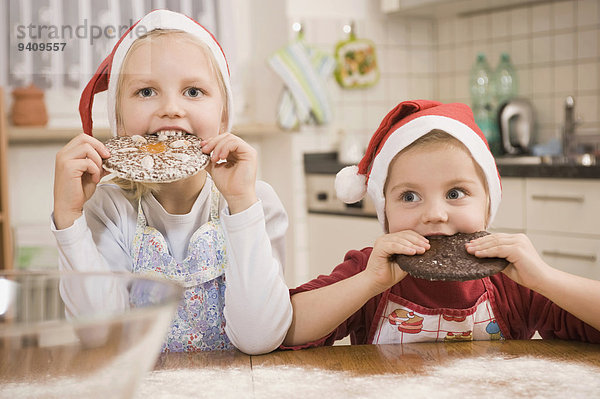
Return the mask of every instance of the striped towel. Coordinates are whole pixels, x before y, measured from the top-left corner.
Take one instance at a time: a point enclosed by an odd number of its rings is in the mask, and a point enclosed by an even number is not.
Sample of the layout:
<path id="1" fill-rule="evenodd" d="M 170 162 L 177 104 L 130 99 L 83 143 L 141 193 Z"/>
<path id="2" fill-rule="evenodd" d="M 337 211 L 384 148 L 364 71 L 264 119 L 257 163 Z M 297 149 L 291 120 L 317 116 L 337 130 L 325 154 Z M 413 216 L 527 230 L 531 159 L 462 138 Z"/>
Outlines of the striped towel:
<path id="1" fill-rule="evenodd" d="M 327 96 L 325 81 L 332 73 L 335 68 L 335 59 L 331 56 L 304 44 L 302 40 L 298 40 L 279 50 L 268 59 L 268 63 L 284 82 L 286 87 L 279 105 L 278 114 L 278 122 L 283 129 L 292 129 L 303 123 L 309 123 L 312 119 L 317 124 L 325 124 L 331 120 L 332 112 Z"/>

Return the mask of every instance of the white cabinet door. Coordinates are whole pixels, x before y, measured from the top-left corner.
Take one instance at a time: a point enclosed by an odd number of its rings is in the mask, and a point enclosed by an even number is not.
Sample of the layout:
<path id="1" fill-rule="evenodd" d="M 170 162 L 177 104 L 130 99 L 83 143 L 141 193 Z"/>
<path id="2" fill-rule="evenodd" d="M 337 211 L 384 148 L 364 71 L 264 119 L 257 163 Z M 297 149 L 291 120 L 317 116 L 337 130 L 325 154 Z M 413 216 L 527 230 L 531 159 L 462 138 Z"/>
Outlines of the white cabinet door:
<path id="1" fill-rule="evenodd" d="M 328 215 L 308 214 L 308 244 L 309 256 L 308 279 L 312 279 L 321 274 L 330 274 L 334 267 L 343 262 L 345 254 L 351 250 L 360 250 L 366 247 L 373 246 L 375 239 L 384 234 L 383 230 L 376 218 Z"/>
<path id="2" fill-rule="evenodd" d="M 572 274 L 574 274 L 593 279 L 600 280 L 600 239 L 582 238 L 577 238 L 561 235 L 554 235 L 538 233 L 527 234 L 535 247 L 546 263 L 556 268 Z"/>
<path id="3" fill-rule="evenodd" d="M 554 179 L 527 179 L 526 186 L 527 197 L 526 202 L 526 227 L 528 231 L 545 232 L 553 232 L 577 234 L 599 235 L 600 217 L 600 180 L 592 179 L 588 180 Z"/>
<path id="4" fill-rule="evenodd" d="M 511 232 L 523 232 L 525 229 L 525 178 L 502 178 L 502 200 L 497 214 L 491 226 L 492 230 Z"/>

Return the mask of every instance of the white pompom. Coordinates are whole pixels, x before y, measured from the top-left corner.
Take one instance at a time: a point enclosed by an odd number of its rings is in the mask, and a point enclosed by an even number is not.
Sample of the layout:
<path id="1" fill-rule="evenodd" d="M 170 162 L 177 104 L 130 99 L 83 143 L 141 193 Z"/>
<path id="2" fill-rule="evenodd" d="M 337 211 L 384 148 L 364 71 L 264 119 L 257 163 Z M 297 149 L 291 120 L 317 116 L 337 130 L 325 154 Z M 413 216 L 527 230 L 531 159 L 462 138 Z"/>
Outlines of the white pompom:
<path id="1" fill-rule="evenodd" d="M 344 168 L 337 173 L 335 180 L 335 188 L 337 197 L 345 203 L 354 203 L 359 201 L 365 196 L 367 188 L 366 185 L 366 176 L 358 173 L 358 166 L 352 165 Z"/>

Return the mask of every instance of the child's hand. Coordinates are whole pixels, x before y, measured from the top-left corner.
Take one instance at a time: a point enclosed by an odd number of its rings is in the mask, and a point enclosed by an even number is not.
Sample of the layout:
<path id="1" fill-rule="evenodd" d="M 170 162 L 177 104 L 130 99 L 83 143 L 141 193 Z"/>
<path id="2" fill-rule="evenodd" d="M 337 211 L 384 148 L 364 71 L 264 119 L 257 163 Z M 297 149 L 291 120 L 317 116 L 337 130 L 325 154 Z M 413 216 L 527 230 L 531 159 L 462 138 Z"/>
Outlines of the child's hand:
<path id="1" fill-rule="evenodd" d="M 74 138 L 57 153 L 55 164 L 54 203 L 54 220 L 57 229 L 63 229 L 71 226 L 76 219 L 82 215 L 84 203 L 92 196 L 99 181 L 107 173 L 102 167 L 102 159 L 107 158 L 111 155 L 102 142 L 86 134 L 80 134 Z"/>
<path id="2" fill-rule="evenodd" d="M 258 201 L 255 191 L 257 163 L 257 153 L 255 149 L 240 138 L 230 133 L 223 133 L 202 142 L 202 151 L 207 154 L 212 152 L 211 161 L 206 169 L 211 175 L 218 189 L 226 199 L 231 214 L 242 212 Z M 216 163 L 220 160 L 226 160 L 227 162 Z"/>
<path id="3" fill-rule="evenodd" d="M 535 290 L 540 278 L 546 273 L 550 267 L 543 261 L 526 235 L 522 234 L 513 234 L 495 233 L 474 240 L 466 244 L 466 248 L 467 252 L 480 258 L 489 257 L 495 257 L 504 258 L 510 263 L 503 271 L 507 276 L 519 284 Z"/>
<path id="4" fill-rule="evenodd" d="M 365 271 L 370 274 L 373 282 L 379 293 L 387 289 L 402 280 L 407 274 L 394 262 L 390 260 L 390 257 L 395 254 L 409 255 L 422 254 L 430 247 L 429 241 L 424 237 L 417 233 L 411 230 L 406 230 L 399 232 L 383 235 L 376 240 Z"/>

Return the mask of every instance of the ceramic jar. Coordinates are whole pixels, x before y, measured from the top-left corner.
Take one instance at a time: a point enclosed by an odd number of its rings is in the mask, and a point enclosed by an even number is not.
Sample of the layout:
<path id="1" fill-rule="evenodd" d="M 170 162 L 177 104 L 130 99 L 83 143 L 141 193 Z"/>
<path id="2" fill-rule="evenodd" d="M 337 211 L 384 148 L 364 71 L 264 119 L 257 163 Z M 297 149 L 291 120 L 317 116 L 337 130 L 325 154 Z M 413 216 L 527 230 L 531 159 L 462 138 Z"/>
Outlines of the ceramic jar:
<path id="1" fill-rule="evenodd" d="M 44 92 L 33 84 L 27 87 L 15 88 L 12 93 L 13 97 L 13 101 L 11 113 L 13 125 L 20 126 L 45 126 L 48 121 L 48 116 L 44 100 Z"/>

